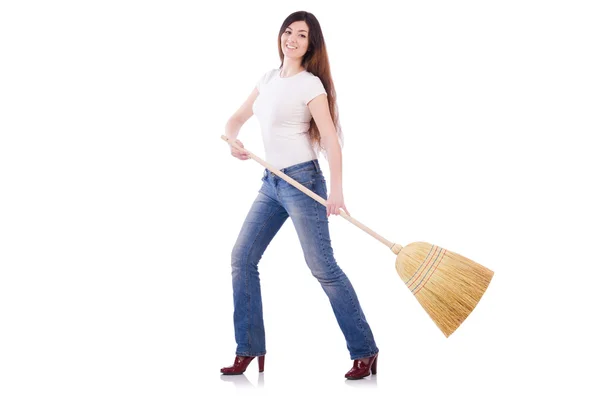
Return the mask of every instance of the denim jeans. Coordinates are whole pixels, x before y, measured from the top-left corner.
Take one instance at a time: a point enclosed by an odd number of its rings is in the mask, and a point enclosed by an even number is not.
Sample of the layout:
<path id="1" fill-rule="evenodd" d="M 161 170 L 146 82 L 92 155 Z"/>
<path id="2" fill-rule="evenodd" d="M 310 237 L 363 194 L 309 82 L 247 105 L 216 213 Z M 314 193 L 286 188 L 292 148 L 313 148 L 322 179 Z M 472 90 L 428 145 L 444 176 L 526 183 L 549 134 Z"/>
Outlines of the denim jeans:
<path id="1" fill-rule="evenodd" d="M 244 222 L 232 252 L 232 281 L 233 285 L 235 337 L 237 345 L 236 354 L 242 356 L 260 356 L 266 354 L 266 348 L 258 264 L 266 248 L 286 220 L 290 217 L 298 235 L 306 262 L 312 274 L 318 281 L 328 297 L 338 323 L 345 338 L 351 360 L 371 356 L 378 352 L 372 332 L 359 303 L 357 296 L 351 283 L 334 258 L 330 240 L 326 208 L 322 205 L 265 168 L 261 188 Z M 317 159 L 283 168 L 281 171 L 327 200 L 327 187 Z"/>

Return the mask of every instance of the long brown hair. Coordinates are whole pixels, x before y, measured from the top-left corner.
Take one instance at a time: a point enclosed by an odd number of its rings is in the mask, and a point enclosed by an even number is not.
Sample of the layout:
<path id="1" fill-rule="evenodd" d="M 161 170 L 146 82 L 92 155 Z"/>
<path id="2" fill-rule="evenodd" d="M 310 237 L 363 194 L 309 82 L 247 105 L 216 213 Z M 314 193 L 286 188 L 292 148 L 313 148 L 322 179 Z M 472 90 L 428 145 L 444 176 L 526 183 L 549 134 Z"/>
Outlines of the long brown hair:
<path id="1" fill-rule="evenodd" d="M 309 32 L 308 49 L 302 60 L 302 66 L 309 72 L 319 77 L 326 91 L 329 109 L 336 131 L 343 145 L 336 98 L 336 94 L 331 74 L 329 61 L 325 43 L 321 28 L 319 22 L 313 14 L 305 11 L 298 11 L 291 14 L 286 18 L 281 26 L 278 37 L 278 49 L 281 62 L 280 69 L 283 65 L 284 55 L 281 48 L 281 37 L 285 30 L 293 23 L 297 21 L 303 21 L 309 26 Z M 322 150 L 320 135 L 319 131 L 314 119 L 311 119 L 308 133 L 311 143 Z"/>

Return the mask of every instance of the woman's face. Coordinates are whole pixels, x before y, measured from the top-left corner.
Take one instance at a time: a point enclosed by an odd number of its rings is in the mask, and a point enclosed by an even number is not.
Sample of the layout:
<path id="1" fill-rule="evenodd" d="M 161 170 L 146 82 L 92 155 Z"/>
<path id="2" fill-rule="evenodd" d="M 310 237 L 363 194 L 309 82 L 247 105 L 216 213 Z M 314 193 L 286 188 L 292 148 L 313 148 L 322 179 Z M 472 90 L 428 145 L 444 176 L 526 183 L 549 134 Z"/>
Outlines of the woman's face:
<path id="1" fill-rule="evenodd" d="M 292 58 L 302 58 L 308 50 L 308 39 L 309 27 L 303 20 L 294 22 L 286 28 L 281 37 L 281 46 L 283 54 L 287 57 Z"/>

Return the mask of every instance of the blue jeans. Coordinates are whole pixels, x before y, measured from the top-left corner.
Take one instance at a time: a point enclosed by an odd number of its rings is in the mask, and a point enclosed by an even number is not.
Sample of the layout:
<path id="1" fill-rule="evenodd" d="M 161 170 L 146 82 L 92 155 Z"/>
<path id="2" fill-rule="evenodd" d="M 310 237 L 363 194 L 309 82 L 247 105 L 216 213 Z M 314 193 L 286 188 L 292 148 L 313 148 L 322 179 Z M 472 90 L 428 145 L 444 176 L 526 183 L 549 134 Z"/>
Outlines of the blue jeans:
<path id="1" fill-rule="evenodd" d="M 262 186 L 244 222 L 232 252 L 232 279 L 233 285 L 235 337 L 237 345 L 236 354 L 242 356 L 260 356 L 266 354 L 266 348 L 258 264 L 266 248 L 289 216 L 291 218 L 299 238 L 306 262 L 312 274 L 318 281 L 328 297 L 339 325 L 345 337 L 351 360 L 371 356 L 378 352 L 372 332 L 359 303 L 358 299 L 351 283 L 334 258 L 329 233 L 326 208 L 322 205 L 265 168 Z M 282 169 L 281 171 L 327 200 L 327 190 L 325 180 L 317 160 L 311 160 Z"/>

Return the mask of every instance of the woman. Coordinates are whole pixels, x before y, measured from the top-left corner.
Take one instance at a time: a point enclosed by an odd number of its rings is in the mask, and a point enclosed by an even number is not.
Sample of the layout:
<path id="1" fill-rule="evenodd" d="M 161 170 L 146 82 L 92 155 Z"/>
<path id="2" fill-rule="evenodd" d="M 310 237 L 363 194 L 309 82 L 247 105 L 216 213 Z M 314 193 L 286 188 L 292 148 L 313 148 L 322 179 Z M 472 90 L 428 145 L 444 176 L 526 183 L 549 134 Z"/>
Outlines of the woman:
<path id="1" fill-rule="evenodd" d="M 232 268 L 235 336 L 237 344 L 235 363 L 230 367 L 222 368 L 221 373 L 230 375 L 243 373 L 254 357 L 259 357 L 259 371 L 263 372 L 266 350 L 258 266 L 259 261 L 266 248 L 287 218 L 291 218 L 300 240 L 306 262 L 328 297 L 354 363 L 353 368 L 344 375 L 349 379 L 359 379 L 376 372 L 378 349 L 351 283 L 334 259 L 328 228 L 328 217 L 332 214 L 339 215 L 340 208 L 347 212 L 343 198 L 341 144 L 343 140 L 339 125 L 335 94 L 324 40 L 319 23 L 312 13 L 300 11 L 290 14 L 282 24 L 278 39 L 281 66 L 264 74 L 246 101 L 226 124 L 226 135 L 244 147 L 236 138 L 242 126 L 255 113 L 261 127 L 267 162 L 327 200 L 326 208 L 265 168 L 262 187 L 247 216 L 232 252 Z M 326 183 L 318 161 L 319 152 L 324 152 L 329 164 L 331 179 L 331 193 L 327 199 Z M 231 147 L 231 154 L 241 160 L 250 159 L 246 152 Z"/>

